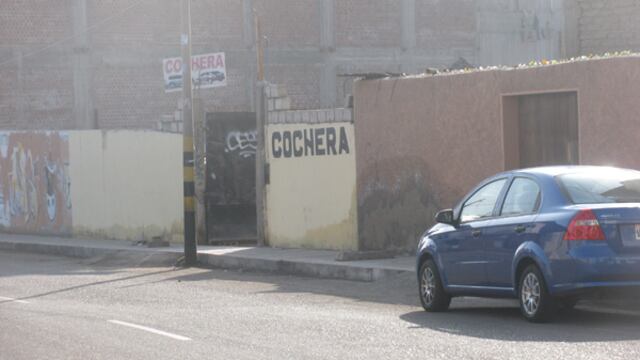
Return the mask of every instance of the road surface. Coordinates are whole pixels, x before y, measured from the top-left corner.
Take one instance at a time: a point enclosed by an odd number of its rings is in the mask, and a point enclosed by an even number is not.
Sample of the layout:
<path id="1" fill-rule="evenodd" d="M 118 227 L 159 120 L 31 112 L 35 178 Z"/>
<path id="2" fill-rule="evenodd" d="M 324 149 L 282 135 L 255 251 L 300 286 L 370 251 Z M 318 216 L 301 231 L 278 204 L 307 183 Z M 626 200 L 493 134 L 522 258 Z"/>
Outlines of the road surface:
<path id="1" fill-rule="evenodd" d="M 640 359 L 640 317 L 579 309 L 560 315 L 554 324 L 530 324 L 522 320 L 514 302 L 501 300 L 454 299 L 450 313 L 425 314 L 418 305 L 412 277 L 401 277 L 373 283 L 366 283 L 204 269 L 128 268 L 123 264 L 0 251 L 0 359 L 366 359 Z"/>

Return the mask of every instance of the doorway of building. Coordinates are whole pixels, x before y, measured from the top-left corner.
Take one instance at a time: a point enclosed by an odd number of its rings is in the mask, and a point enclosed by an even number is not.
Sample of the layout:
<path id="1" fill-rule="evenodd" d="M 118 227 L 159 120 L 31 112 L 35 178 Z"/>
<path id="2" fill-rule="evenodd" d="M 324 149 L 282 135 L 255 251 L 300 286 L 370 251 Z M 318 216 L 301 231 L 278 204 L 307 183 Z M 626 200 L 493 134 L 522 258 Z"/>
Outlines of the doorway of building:
<path id="1" fill-rule="evenodd" d="M 511 96 L 503 96 L 503 112 L 505 144 L 505 167 L 509 169 L 553 165 L 571 165 L 579 163 L 578 140 L 578 109 L 576 92 L 557 92 L 551 93 Z"/>
<path id="2" fill-rule="evenodd" d="M 209 244 L 216 245 L 227 245 L 250 244 L 256 243 L 256 184 L 255 180 L 256 158 L 256 121 L 255 113 L 247 112 L 218 112 L 206 114 L 206 122 L 207 132 L 206 136 L 207 150 L 205 198 L 207 236 Z"/>

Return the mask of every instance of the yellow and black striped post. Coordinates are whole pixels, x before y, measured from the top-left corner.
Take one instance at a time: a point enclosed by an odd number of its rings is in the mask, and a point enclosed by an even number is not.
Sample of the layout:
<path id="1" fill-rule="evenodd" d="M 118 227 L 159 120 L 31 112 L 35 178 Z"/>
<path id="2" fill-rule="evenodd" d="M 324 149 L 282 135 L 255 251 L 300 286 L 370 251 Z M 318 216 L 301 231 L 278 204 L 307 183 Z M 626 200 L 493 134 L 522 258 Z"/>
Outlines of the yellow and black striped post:
<path id="1" fill-rule="evenodd" d="M 193 117 L 193 105 L 191 81 L 191 27 L 190 0 L 182 0 L 181 13 L 181 22 L 182 32 L 181 36 L 182 54 L 183 84 L 183 174 L 184 218 L 184 265 L 191 266 L 197 263 L 196 231 L 194 169 Z"/>
<path id="2" fill-rule="evenodd" d="M 197 253 L 195 231 L 196 224 L 195 209 L 194 163 L 193 136 L 183 136 L 183 180 L 184 212 L 184 243 L 185 265 L 191 266 L 197 263 Z"/>

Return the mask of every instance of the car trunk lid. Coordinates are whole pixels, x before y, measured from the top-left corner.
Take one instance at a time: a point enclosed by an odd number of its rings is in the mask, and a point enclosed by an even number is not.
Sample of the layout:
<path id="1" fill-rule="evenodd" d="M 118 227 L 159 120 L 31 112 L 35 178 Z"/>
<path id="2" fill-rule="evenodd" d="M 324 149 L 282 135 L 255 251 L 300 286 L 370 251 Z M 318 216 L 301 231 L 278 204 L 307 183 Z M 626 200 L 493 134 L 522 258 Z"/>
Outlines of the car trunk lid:
<path id="1" fill-rule="evenodd" d="M 595 215 L 610 246 L 618 253 L 635 253 L 640 252 L 640 203 L 615 203 L 613 204 L 601 204 L 595 205 L 593 204 L 589 206 Z"/>

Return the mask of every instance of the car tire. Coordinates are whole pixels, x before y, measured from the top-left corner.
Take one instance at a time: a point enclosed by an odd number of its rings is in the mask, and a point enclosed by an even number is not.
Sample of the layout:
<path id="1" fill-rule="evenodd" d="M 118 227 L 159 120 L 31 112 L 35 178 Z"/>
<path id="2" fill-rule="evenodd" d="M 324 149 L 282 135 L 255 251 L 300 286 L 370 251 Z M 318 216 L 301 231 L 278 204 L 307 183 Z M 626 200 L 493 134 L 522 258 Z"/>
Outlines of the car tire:
<path id="1" fill-rule="evenodd" d="M 446 311 L 449 307 L 451 300 L 451 296 L 445 291 L 440 278 L 438 269 L 434 261 L 429 259 L 422 263 L 419 272 L 419 291 L 421 304 L 426 311 L 431 312 L 437 312 Z"/>
<path id="2" fill-rule="evenodd" d="M 518 295 L 521 313 L 528 321 L 538 323 L 548 322 L 555 313 L 557 309 L 556 304 L 553 298 L 549 293 L 543 276 L 537 265 L 529 265 L 522 273 L 519 280 Z"/>

